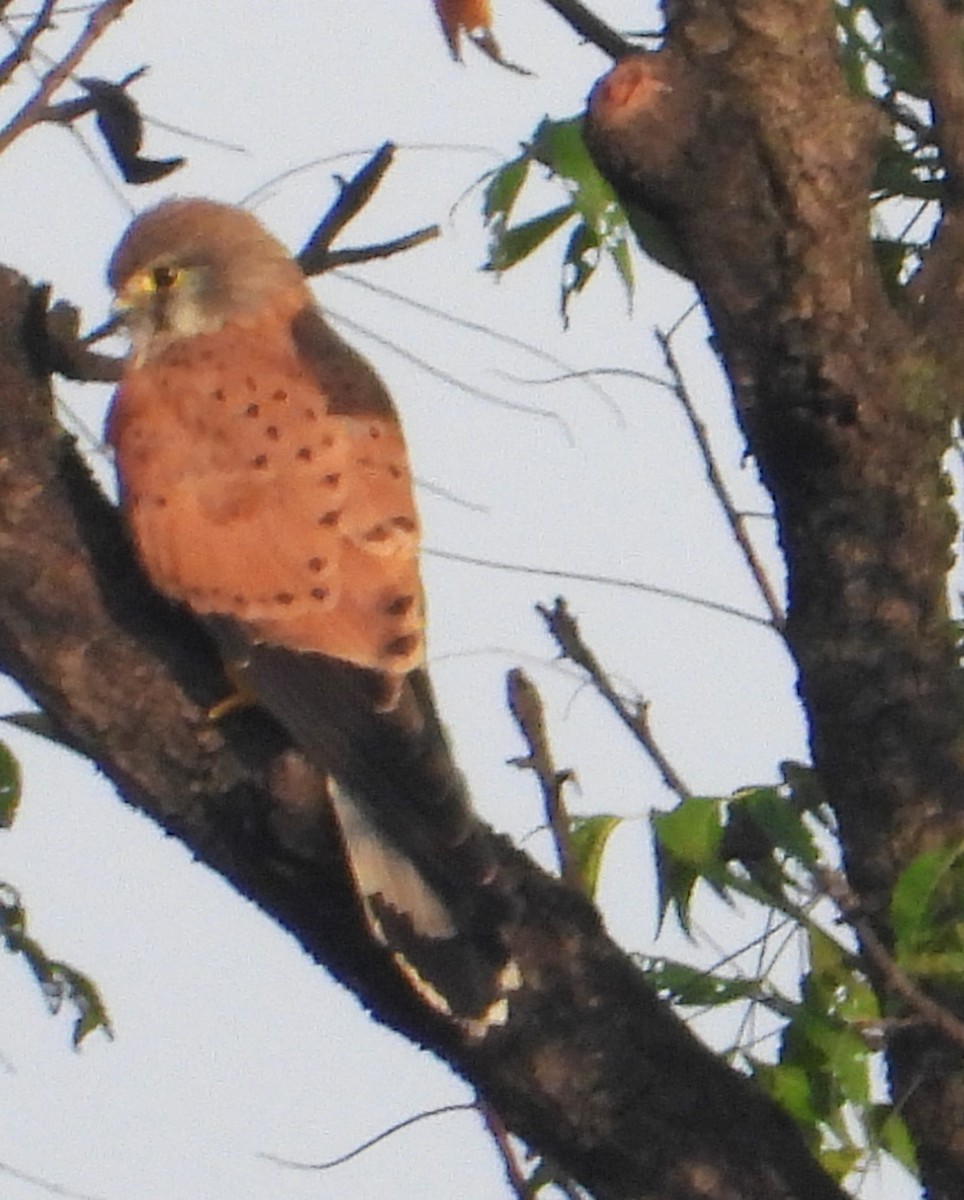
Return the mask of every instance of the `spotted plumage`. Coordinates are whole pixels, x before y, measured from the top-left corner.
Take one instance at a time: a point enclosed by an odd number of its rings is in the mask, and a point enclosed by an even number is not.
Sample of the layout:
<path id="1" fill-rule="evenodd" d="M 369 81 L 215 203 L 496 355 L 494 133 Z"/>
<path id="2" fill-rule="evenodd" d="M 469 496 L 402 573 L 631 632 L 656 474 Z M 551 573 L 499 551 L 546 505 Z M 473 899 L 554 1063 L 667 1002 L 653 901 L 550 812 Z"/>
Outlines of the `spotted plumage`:
<path id="1" fill-rule="evenodd" d="M 419 525 L 405 443 L 393 404 L 378 375 L 326 323 L 296 262 L 250 213 L 203 199 L 165 202 L 135 220 L 113 256 L 108 275 L 131 338 L 131 351 L 108 418 L 108 437 L 115 450 L 121 500 L 137 551 L 153 585 L 206 622 L 233 672 L 326 777 L 350 863 L 374 933 L 391 946 L 403 971 L 429 1001 L 477 1033 L 504 1016 L 503 993 L 514 978 L 498 937 L 454 884 L 474 875 L 483 894 L 494 877 L 482 827 L 474 815 L 436 714 L 424 663 L 425 615 L 419 571 Z"/>

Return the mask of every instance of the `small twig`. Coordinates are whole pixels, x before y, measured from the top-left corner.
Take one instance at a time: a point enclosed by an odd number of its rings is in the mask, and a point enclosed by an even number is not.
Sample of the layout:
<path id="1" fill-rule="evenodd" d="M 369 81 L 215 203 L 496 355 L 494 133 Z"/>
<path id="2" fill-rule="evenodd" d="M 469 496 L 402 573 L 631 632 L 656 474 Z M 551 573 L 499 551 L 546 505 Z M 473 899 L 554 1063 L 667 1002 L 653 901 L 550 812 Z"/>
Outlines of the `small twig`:
<path id="1" fill-rule="evenodd" d="M 818 870 L 815 875 L 825 893 L 835 902 L 842 917 L 858 936 L 862 951 L 878 970 L 886 988 L 906 1001 L 919 1016 L 960 1048 L 964 1048 L 964 1023 L 949 1010 L 928 996 L 896 962 L 863 913 L 859 899 L 854 893 L 842 873 L 829 870 Z"/>
<path id="2" fill-rule="evenodd" d="M 39 1188 L 52 1195 L 63 1197 L 67 1200 L 102 1200 L 102 1197 L 94 1196 L 87 1193 L 81 1193 L 53 1183 L 41 1177 L 26 1173 L 4 1162 L 0 1162 L 0 1171 L 12 1178 Z"/>
<path id="3" fill-rule="evenodd" d="M 298 256 L 298 260 L 306 274 L 315 273 L 314 262 L 316 256 L 324 257 L 336 237 L 358 214 L 371 199 L 394 160 L 395 147 L 392 142 L 386 140 L 348 181 L 338 176 L 339 195 L 318 224 Z"/>
<path id="4" fill-rule="evenodd" d="M 476 1111 L 477 1107 L 475 1101 L 442 1106 L 416 1114 L 396 1123 L 347 1152 L 330 1160 L 312 1163 L 291 1160 L 265 1152 L 259 1152 L 257 1157 L 295 1170 L 314 1171 L 328 1170 L 348 1162 L 362 1154 L 384 1140 L 422 1121 L 451 1113 Z"/>
<path id="5" fill-rule="evenodd" d="M 0 86 L 6 84 L 18 67 L 28 60 L 35 44 L 41 35 L 49 28 L 57 0 L 44 0 L 29 26 L 20 34 L 11 33 L 17 40 L 13 49 L 0 63 Z"/>
<path id="6" fill-rule="evenodd" d="M 529 1182 L 519 1164 L 506 1127 L 496 1111 L 488 1104 L 480 1098 L 476 1106 L 495 1144 L 503 1163 L 508 1184 L 513 1195 L 519 1200 L 532 1200 L 532 1192 Z"/>
<path id="7" fill-rule="evenodd" d="M 59 16 L 93 11 L 97 3 L 93 2 L 73 5 L 65 5 L 59 8 L 57 12 L 58 17 Z M 23 20 L 34 20 L 35 12 L 16 12 L 14 13 L 3 13 L 5 19 L 10 21 Z M 5 8 L 7 3 L 11 2 L 11 0 L 7 0 L 4 4 L 0 5 L 0 9 Z"/>
<path id="8" fill-rule="evenodd" d="M 559 414 L 549 410 L 512 401 L 489 391 L 472 385 L 442 369 L 397 343 L 376 333 L 326 306 L 326 315 L 332 319 L 336 325 L 341 325 L 390 350 L 397 356 L 412 364 L 433 377 L 463 393 L 505 409 L 554 421 L 561 427 L 569 444 L 573 444 L 573 438 L 569 425 Z"/>
<path id="9" fill-rule="evenodd" d="M 520 668 L 514 668 L 507 673 L 507 700 L 509 709 L 529 747 L 528 755 L 510 760 L 511 764 L 535 772 L 542 791 L 547 821 L 555 845 L 561 878 L 572 887 L 585 890 L 572 847 L 570 819 L 562 794 L 563 786 L 574 777 L 572 770 L 556 770 L 546 732 L 542 700 L 534 684 Z"/>
<path id="10" fill-rule="evenodd" d="M 4 151 L 14 140 L 34 124 L 43 119 L 49 99 L 69 76 L 111 24 L 122 16 L 125 9 L 132 4 L 134 0 L 105 0 L 92 11 L 80 34 L 67 52 L 42 78 L 34 94 L 20 109 L 0 132 L 0 154 Z"/>
<path id="11" fill-rule="evenodd" d="M 614 399 L 591 378 L 592 372 L 575 372 L 564 361 L 527 341 L 493 328 L 486 324 L 473 321 L 461 315 L 447 311 L 391 289 L 382 284 L 375 284 L 361 277 L 342 271 L 338 278 L 398 302 L 412 309 L 459 328 L 477 333 L 498 343 L 518 349 L 534 357 L 566 371 L 574 378 L 584 381 L 587 387 L 613 411 L 620 426 L 625 426 L 625 420 Z"/>
<path id="12" fill-rule="evenodd" d="M 948 5 L 942 0 L 908 0 L 905 6 L 921 48 L 921 59 L 931 87 L 930 96 L 935 116 L 935 134 L 941 153 L 942 163 L 955 200 L 959 205 L 964 199 L 964 64 L 961 59 L 960 48 L 964 20 L 956 5 Z"/>
<path id="13" fill-rule="evenodd" d="M 603 21 L 578 0 L 545 0 L 546 4 L 555 11 L 584 39 L 597 47 L 614 60 L 618 60 L 635 52 L 635 47 Z"/>
<path id="14" fill-rule="evenodd" d="M 122 375 L 123 361 L 115 357 L 96 353 L 89 348 L 96 336 L 81 338 L 79 334 L 79 311 L 67 302 L 59 302 L 46 311 L 44 326 L 45 335 L 44 344 L 35 348 L 45 370 L 57 372 L 66 378 L 86 382 L 116 383 Z M 35 290 L 35 303 L 45 311 L 51 290 L 45 284 Z M 105 326 L 105 335 L 113 330 Z"/>
<path id="15" fill-rule="evenodd" d="M 936 146 L 933 126 L 913 112 L 908 106 L 900 103 L 895 92 L 891 91 L 877 98 L 877 102 L 884 113 L 892 123 L 903 125 L 913 133 L 918 140 L 918 146 Z"/>
<path id="16" fill-rule="evenodd" d="M 389 257 L 416 247 L 440 236 L 441 230 L 438 224 L 434 224 L 384 242 L 351 249 L 327 251 L 312 256 L 308 268 L 301 264 L 306 275 L 318 275 L 340 267 L 364 263 Z"/>
<path id="17" fill-rule="evenodd" d="M 595 688 L 637 740 L 659 772 L 666 786 L 681 799 L 686 799 L 692 794 L 655 739 L 649 723 L 649 704 L 638 700 L 632 709 L 619 695 L 605 671 L 582 639 L 576 622 L 562 598 L 557 598 L 552 609 L 537 604 L 537 609 L 564 655 L 583 669 L 588 675 Z"/>
<path id="18" fill-rule="evenodd" d="M 349 180 L 338 178 L 339 195 L 318 224 L 297 257 L 299 264 L 307 276 L 317 275 L 342 265 L 349 265 L 386 257 L 421 244 L 438 236 L 440 231 L 436 224 L 386 242 L 362 248 L 337 251 L 330 250 L 333 241 L 370 201 L 393 161 L 396 147 L 390 142 L 385 142 Z"/>
<path id="19" fill-rule="evenodd" d="M 556 568 L 538 567 L 527 564 L 518 564 L 466 555 L 453 551 L 424 547 L 423 554 L 458 563 L 514 573 L 588 583 L 617 588 L 638 591 L 717 612 L 769 629 L 773 628 L 771 621 L 727 604 L 699 597 L 680 591 L 625 578 Z"/>
<path id="20" fill-rule="evenodd" d="M 655 335 L 664 357 L 664 361 L 673 381 L 672 390 L 679 402 L 688 421 L 702 459 L 707 479 L 730 527 L 734 539 L 742 554 L 771 618 L 772 625 L 781 635 L 785 633 L 785 613 L 748 534 L 744 520 L 729 491 L 716 460 L 705 425 L 699 417 L 684 382 L 680 366 L 671 343 L 671 336 L 657 329 Z"/>
<path id="21" fill-rule="evenodd" d="M 491 514 L 491 506 L 471 500 L 439 484 L 416 475 L 412 478 L 418 488 L 428 493 L 450 502 L 469 511 L 484 514 Z"/>

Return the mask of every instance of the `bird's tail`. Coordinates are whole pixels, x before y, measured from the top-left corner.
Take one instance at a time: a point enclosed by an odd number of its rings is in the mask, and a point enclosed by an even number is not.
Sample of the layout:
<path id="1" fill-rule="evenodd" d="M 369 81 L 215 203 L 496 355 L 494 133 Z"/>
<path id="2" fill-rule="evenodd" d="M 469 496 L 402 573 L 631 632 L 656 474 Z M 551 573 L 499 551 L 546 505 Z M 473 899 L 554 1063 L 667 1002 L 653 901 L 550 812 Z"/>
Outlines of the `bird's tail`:
<path id="1" fill-rule="evenodd" d="M 371 934 L 389 950 L 403 974 L 424 999 L 476 1038 L 507 1018 L 508 995 L 521 981 L 499 932 L 510 913 L 498 882 L 490 832 L 472 811 L 465 780 L 455 764 L 437 713 L 427 673 L 418 669 L 405 678 L 397 704 L 388 712 L 379 703 L 384 683 L 379 675 L 324 656 L 251 643 L 234 623 L 218 619 L 211 625 L 232 670 L 329 781 L 329 794 L 342 833 L 348 862 Z"/>

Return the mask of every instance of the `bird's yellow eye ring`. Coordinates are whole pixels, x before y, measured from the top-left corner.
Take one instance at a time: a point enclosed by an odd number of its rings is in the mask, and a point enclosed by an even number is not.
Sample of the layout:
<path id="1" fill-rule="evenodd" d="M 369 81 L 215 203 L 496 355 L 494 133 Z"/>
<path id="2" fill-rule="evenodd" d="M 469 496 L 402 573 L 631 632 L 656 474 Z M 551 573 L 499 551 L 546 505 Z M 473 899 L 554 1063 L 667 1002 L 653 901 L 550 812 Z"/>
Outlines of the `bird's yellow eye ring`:
<path id="1" fill-rule="evenodd" d="M 166 291 L 172 289 L 179 281 L 181 274 L 181 270 L 175 267 L 162 265 L 154 268 L 152 272 L 152 276 L 154 287 L 157 291 Z"/>

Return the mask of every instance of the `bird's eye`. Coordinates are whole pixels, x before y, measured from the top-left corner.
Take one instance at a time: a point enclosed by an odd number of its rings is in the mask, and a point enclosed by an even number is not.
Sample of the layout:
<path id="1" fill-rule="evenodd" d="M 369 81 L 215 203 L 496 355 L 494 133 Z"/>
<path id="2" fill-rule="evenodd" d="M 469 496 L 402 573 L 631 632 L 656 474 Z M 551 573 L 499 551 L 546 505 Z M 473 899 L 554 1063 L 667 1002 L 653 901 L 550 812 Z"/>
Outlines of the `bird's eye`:
<path id="1" fill-rule="evenodd" d="M 175 286 L 180 278 L 181 272 L 178 268 L 167 266 L 158 266 L 152 270 L 153 283 L 157 291 L 165 291 L 169 290 Z"/>

